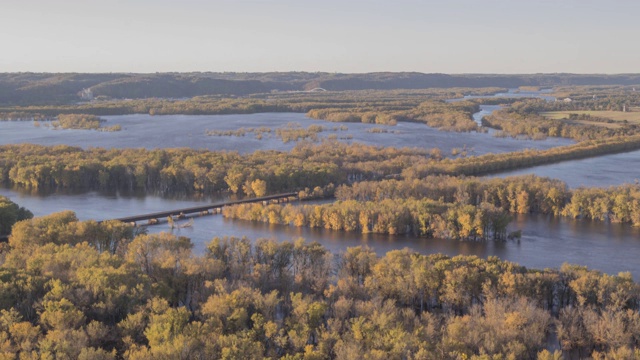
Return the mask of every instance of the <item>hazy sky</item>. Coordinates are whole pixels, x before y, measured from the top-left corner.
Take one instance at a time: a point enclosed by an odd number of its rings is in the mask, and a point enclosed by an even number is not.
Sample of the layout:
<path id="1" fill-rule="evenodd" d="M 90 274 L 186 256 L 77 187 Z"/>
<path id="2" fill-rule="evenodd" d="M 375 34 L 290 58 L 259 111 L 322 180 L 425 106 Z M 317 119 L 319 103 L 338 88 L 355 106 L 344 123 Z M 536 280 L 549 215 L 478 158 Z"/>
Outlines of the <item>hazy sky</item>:
<path id="1" fill-rule="evenodd" d="M 617 73 L 640 72 L 640 0 L 383 0 L 319 0 L 227 1 L 209 0 L 0 0 L 0 72 L 32 71 L 37 72 L 95 72 L 234 71 L 244 72 L 285 71 L 368 72 L 381 71 L 407 71 L 457 73 L 536 73 L 540 72 Z"/>

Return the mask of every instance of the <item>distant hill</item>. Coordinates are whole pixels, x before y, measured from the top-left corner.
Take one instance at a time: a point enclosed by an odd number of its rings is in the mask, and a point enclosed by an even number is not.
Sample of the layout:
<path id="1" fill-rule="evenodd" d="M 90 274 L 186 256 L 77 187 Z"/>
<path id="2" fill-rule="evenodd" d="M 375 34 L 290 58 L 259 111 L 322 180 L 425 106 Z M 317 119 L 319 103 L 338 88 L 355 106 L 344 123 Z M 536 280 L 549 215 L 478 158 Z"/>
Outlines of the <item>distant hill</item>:
<path id="1" fill-rule="evenodd" d="M 84 89 L 90 89 L 93 96 L 134 99 L 155 97 L 164 98 L 180 98 L 204 95 L 216 95 L 239 96 L 274 91 L 300 91 L 321 88 L 332 91 L 376 89 L 381 90 L 462 87 L 501 87 L 581 85 L 640 85 L 640 74 L 599 75 L 563 74 L 498 75 L 490 74 L 464 74 L 460 75 L 430 74 L 411 72 L 393 73 L 389 72 L 357 74 L 311 73 L 303 72 L 274 72 L 270 73 L 167 73 L 145 74 L 89 74 L 67 73 L 58 74 L 44 73 L 8 73 L 0 74 L 0 105 L 55 104 L 70 103 L 80 101 L 80 92 Z"/>

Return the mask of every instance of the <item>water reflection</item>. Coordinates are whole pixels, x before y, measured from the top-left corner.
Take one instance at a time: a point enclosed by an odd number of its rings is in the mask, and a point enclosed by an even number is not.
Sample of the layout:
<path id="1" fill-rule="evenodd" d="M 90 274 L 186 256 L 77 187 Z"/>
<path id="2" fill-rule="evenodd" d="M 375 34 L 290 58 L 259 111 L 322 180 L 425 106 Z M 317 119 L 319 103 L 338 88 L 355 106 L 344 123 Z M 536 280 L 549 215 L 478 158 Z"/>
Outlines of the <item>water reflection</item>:
<path id="1" fill-rule="evenodd" d="M 258 238 L 272 238 L 279 241 L 292 240 L 302 237 L 309 241 L 317 241 L 334 252 L 340 252 L 351 246 L 368 245 L 381 255 L 389 251 L 407 247 L 424 254 L 441 253 L 452 256 L 463 254 L 483 257 L 494 256 L 534 268 L 558 268 L 565 262 L 583 265 L 613 274 L 623 271 L 630 271 L 636 279 L 640 279 L 640 264 L 636 261 L 640 256 L 640 230 L 626 225 L 528 215 L 519 215 L 510 226 L 510 231 L 520 229 L 523 235 L 520 241 L 497 242 L 469 241 L 459 241 L 439 239 L 429 239 L 413 236 L 391 236 L 387 235 L 350 233 L 320 229 L 298 228 L 294 227 L 225 219 L 220 216 L 197 218 L 193 228 L 174 230 L 174 234 L 191 237 L 197 252 L 204 251 L 208 242 L 215 236 L 245 236 L 254 240 Z M 165 226 L 149 227 L 150 232 L 169 231 Z"/>

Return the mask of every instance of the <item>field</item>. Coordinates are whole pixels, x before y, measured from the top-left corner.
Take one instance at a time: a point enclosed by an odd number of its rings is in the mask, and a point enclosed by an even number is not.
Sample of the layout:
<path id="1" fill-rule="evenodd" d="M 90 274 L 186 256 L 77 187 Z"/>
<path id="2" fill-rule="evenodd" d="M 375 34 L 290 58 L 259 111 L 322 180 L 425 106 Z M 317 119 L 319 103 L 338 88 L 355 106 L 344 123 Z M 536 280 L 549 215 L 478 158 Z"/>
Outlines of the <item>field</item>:
<path id="1" fill-rule="evenodd" d="M 610 128 L 619 128 L 625 120 L 629 123 L 634 124 L 640 124 L 640 112 L 636 108 L 632 108 L 633 111 L 622 112 L 620 111 L 561 111 L 541 112 L 540 115 L 552 119 L 566 119 L 568 122 L 570 114 L 587 115 L 591 116 L 594 119 L 579 119 L 571 120 L 572 123 L 579 123 L 587 125 L 592 125 Z M 607 119 L 611 121 L 600 121 L 603 119 Z"/>
<path id="2" fill-rule="evenodd" d="M 609 119 L 615 121 L 622 121 L 626 120 L 631 123 L 640 123 L 640 110 L 632 109 L 636 111 L 621 112 L 623 111 L 578 111 L 580 110 L 572 111 L 563 111 L 541 112 L 540 115 L 549 118 L 555 119 L 559 119 L 568 118 L 570 114 L 589 115 L 593 117 L 604 118 Z"/>

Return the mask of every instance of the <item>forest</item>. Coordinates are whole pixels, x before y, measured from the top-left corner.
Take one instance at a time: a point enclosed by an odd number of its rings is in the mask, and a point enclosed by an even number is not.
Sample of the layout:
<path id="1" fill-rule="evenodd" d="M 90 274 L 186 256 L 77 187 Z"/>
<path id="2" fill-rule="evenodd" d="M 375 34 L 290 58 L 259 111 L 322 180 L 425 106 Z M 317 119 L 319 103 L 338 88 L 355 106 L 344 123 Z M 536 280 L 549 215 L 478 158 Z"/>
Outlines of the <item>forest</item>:
<path id="1" fill-rule="evenodd" d="M 29 210 L 22 207 L 12 201 L 6 197 L 0 195 L 0 239 L 6 240 L 6 239 L 11 232 L 12 227 L 16 222 L 29 219 L 33 217 L 33 214 Z"/>
<path id="2" fill-rule="evenodd" d="M 215 152 L 187 149 L 84 149 L 68 146 L 45 146 L 26 144 L 0 146 L 0 182 L 6 185 L 16 185 L 32 189 L 62 189 L 143 191 L 150 193 L 167 193 L 198 194 L 222 191 L 253 196 L 247 184 L 257 179 L 266 181 L 268 193 L 286 192 L 326 186 L 330 184 L 339 185 L 352 180 L 381 180 L 387 177 L 411 179 L 437 174 L 475 176 L 551 163 L 640 149 L 640 136 L 628 136 L 586 141 L 571 145 L 544 150 L 526 150 L 508 153 L 450 158 L 443 158 L 438 148 L 429 151 L 412 148 L 386 148 L 357 144 L 347 144 L 334 140 L 325 140 L 319 143 L 299 142 L 290 152 L 262 151 L 244 155 L 233 152 Z"/>
<path id="3" fill-rule="evenodd" d="M 606 188 L 569 188 L 562 181 L 534 176 L 483 178 L 479 176 L 539 165 L 640 149 L 640 135 L 637 124 L 596 125 L 582 118 L 554 119 L 543 116 L 548 111 L 623 110 L 640 100 L 628 85 L 637 79 L 631 75 L 612 77 L 559 75 L 503 76 L 454 76 L 435 74 L 313 74 L 305 73 L 199 74 L 133 74 L 0 75 L 0 120 L 33 122 L 63 128 L 105 130 L 102 115 L 142 113 L 157 116 L 169 114 L 239 114 L 261 112 L 300 112 L 329 123 L 305 127 L 292 123 L 278 130 L 264 126 L 206 133 L 211 136 L 273 136 L 296 144 L 291 151 L 258 151 L 246 154 L 190 149 L 113 149 L 23 144 L 0 146 L 0 184 L 32 191 L 110 191 L 135 194 L 184 195 L 194 198 L 216 194 L 242 198 L 297 191 L 301 200 L 322 198 L 321 202 L 285 205 L 260 203 L 234 205 L 223 209 L 225 218 L 344 232 L 404 234 L 455 241 L 517 241 L 521 233 L 506 228 L 515 214 L 537 214 L 640 226 L 640 186 L 634 183 Z M 317 243 L 213 236 L 203 252 L 196 252 L 190 239 L 168 233 L 148 234 L 145 229 L 114 221 L 82 221 L 70 210 L 39 217 L 7 198 L 0 197 L 0 272 L 0 359 L 559 359 L 564 358 L 640 359 L 640 288 L 628 272 L 612 275 L 569 264 L 553 269 L 531 269 L 493 257 L 423 255 L 406 248 L 381 254 L 363 245 L 334 254 Z M 491 131 L 497 136 L 524 138 L 567 137 L 576 142 L 549 149 L 469 156 L 464 151 L 444 156 L 439 149 L 389 148 L 338 141 L 337 136 L 353 122 L 390 125 L 409 121 L 452 132 Z M 561 85 L 551 95 L 568 101 L 487 98 L 450 102 L 446 99 L 502 92 L 513 80 L 530 87 Z M 487 103 L 502 106 L 479 125 L 471 116 Z M 78 91 L 90 88 L 95 99 L 77 102 Z M 423 89 L 421 83 L 440 83 L 437 88 Z M 393 130 L 372 127 L 371 131 L 393 134 Z M 335 137 L 311 142 L 331 131 Z M 30 103 L 20 101 L 31 93 L 37 94 Z M 305 92 L 319 86 L 329 91 Z"/>
<path id="4" fill-rule="evenodd" d="M 16 223 L 9 241 L 3 248 L 0 270 L 0 353 L 6 359 L 213 359 L 358 359 L 561 359 L 561 350 L 548 351 L 549 344 L 580 357 L 627 359 L 639 356 L 640 328 L 640 289 L 627 272 L 614 276 L 567 264 L 558 269 L 531 270 L 493 257 L 482 259 L 472 256 L 421 255 L 410 250 L 394 250 L 380 257 L 369 247 L 348 248 L 343 254 L 333 254 L 317 244 L 303 241 L 279 242 L 263 239 L 213 238 L 203 255 L 194 255 L 189 239 L 165 233 L 147 235 L 119 222 L 78 221 L 73 212 L 63 212 Z"/>

